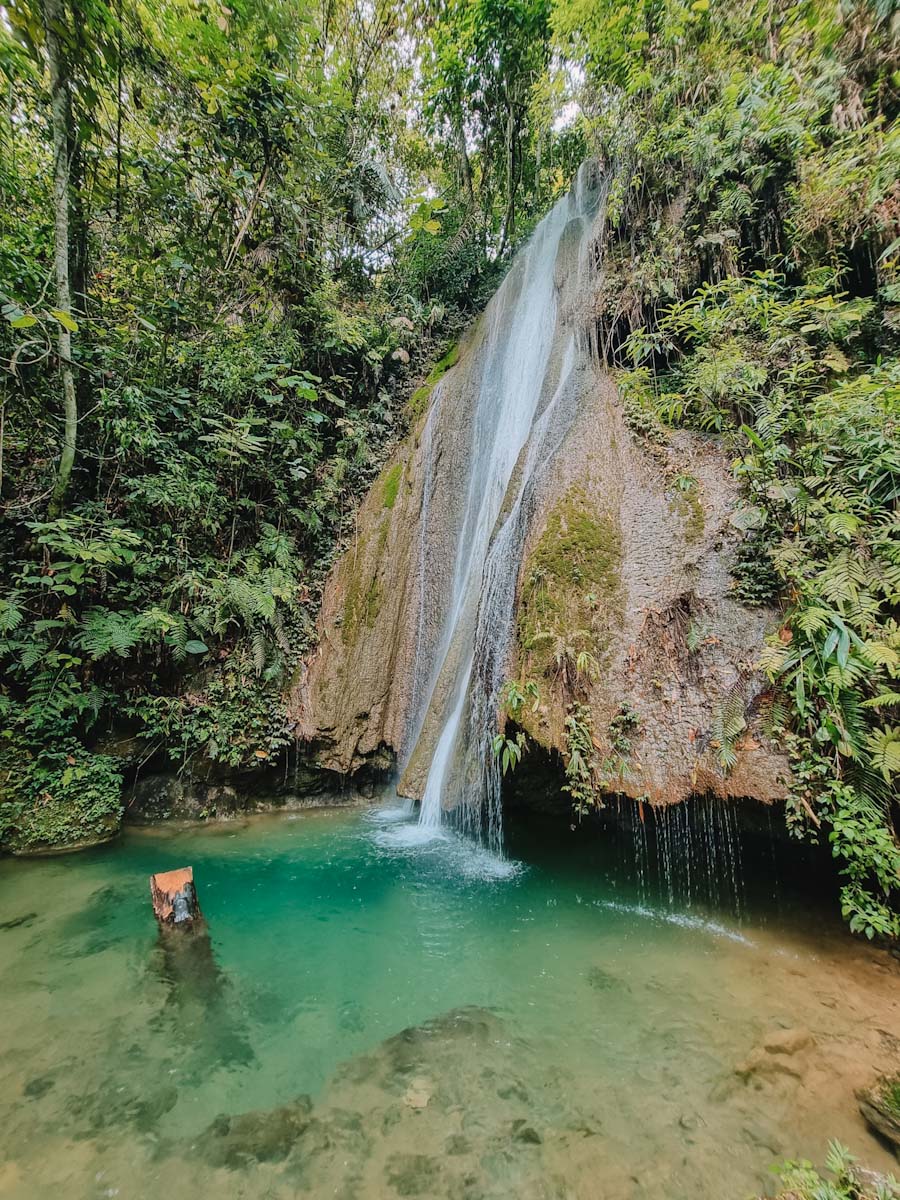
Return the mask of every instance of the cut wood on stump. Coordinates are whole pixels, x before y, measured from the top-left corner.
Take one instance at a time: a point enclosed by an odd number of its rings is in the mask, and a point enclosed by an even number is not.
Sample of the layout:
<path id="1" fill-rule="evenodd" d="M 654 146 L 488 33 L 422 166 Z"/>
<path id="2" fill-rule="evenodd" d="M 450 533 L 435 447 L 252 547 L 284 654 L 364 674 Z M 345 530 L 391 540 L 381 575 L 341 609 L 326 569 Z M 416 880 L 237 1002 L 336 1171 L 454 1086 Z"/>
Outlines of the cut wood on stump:
<path id="1" fill-rule="evenodd" d="M 150 888 L 154 913 L 161 926 L 191 930 L 194 924 L 203 920 L 197 899 L 193 878 L 192 866 L 150 876 Z"/>

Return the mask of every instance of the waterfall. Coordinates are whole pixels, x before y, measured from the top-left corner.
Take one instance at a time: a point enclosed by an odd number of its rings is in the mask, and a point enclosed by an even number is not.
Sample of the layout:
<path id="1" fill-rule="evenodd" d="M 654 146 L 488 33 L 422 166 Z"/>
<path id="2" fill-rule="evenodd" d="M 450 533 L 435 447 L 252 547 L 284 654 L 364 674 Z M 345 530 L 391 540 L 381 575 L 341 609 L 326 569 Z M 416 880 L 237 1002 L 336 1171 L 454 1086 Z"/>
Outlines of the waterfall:
<path id="1" fill-rule="evenodd" d="M 536 483 L 546 471 L 575 414 L 578 392 L 571 384 L 578 371 L 591 369 L 586 342 L 568 314 L 560 313 L 557 272 L 562 242 L 571 236 L 576 243 L 574 270 L 582 271 L 599 198 L 597 164 L 582 166 L 574 187 L 540 223 L 485 312 L 486 329 L 472 419 L 464 498 L 455 528 L 455 547 L 449 594 L 432 600 L 444 614 L 429 662 L 421 662 L 428 603 L 429 566 L 447 547 L 431 545 L 429 520 L 436 458 L 440 453 L 435 433 L 446 397 L 439 389 L 423 432 L 426 455 L 419 568 L 422 597 L 417 635 L 413 715 L 404 756 L 408 763 L 428 720 L 439 723 L 418 817 L 425 830 L 437 830 L 449 810 L 464 829 L 499 849 L 499 774 L 490 747 L 496 727 L 498 699 L 508 661 L 522 548 Z"/>

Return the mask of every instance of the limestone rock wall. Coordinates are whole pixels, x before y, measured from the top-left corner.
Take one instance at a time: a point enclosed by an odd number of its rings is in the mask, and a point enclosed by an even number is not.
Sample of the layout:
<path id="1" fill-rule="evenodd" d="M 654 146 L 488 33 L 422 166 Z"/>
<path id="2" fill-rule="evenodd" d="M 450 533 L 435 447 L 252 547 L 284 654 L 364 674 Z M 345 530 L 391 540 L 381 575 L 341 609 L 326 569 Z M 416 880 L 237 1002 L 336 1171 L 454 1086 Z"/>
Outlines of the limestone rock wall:
<path id="1" fill-rule="evenodd" d="M 730 569 L 741 535 L 730 520 L 741 499 L 724 452 L 714 439 L 682 431 L 649 438 L 629 426 L 613 379 L 588 352 L 592 287 L 599 286 L 599 273 L 585 280 L 585 222 L 582 214 L 561 235 L 554 273 L 557 305 L 545 396 L 561 377 L 562 345 L 578 347 L 575 368 L 567 367 L 564 433 L 537 472 L 531 459 L 525 524 L 522 530 L 507 677 L 536 684 L 538 700 L 523 707 L 517 720 L 543 746 L 566 752 L 566 716 L 574 702 L 584 706 L 604 787 L 657 803 L 677 802 L 694 792 L 775 800 L 784 797 L 788 773 L 785 759 L 766 738 L 767 687 L 754 668 L 765 634 L 779 627 L 776 611 L 744 608 L 733 599 Z M 452 367 L 432 392 L 430 405 L 388 463 L 359 511 L 353 543 L 336 565 L 326 586 L 317 649 L 300 671 L 290 699 L 298 730 L 322 766 L 347 774 L 365 765 L 385 767 L 402 760 L 404 793 L 420 797 L 447 698 L 434 694 L 423 717 L 422 684 L 454 646 L 439 648 L 462 531 L 463 501 L 485 368 L 510 317 L 523 269 L 513 264 L 502 304 L 474 325 Z M 522 492 L 516 468 L 494 533 Z M 723 741 L 736 760 L 725 770 Z"/>
<path id="2" fill-rule="evenodd" d="M 765 632 L 778 627 L 777 612 L 743 607 L 732 598 L 729 567 L 741 536 L 729 520 L 740 499 L 724 454 L 714 440 L 679 431 L 663 448 L 628 429 L 613 380 L 600 370 L 584 372 L 581 411 L 545 480 L 522 554 L 511 677 L 536 680 L 541 698 L 537 713 L 526 710 L 521 720 L 530 735 L 547 747 L 565 750 L 565 714 L 573 696 L 558 657 L 584 648 L 595 660 L 576 688 L 590 710 L 599 760 L 614 759 L 607 786 L 655 802 L 677 801 L 696 791 L 771 800 L 784 797 L 788 766 L 764 735 L 765 683 L 753 670 Z M 348 774 L 366 764 L 388 767 L 401 750 L 411 711 L 422 589 L 416 557 L 422 509 L 422 419 L 392 458 L 360 509 L 354 542 L 336 566 L 325 590 L 318 649 L 304 668 L 291 698 L 300 733 L 324 767 Z M 742 708 L 748 727 L 736 744 L 737 763 L 728 773 L 722 767 L 715 733 L 725 705 Z M 626 706 L 637 718 L 628 735 L 632 751 L 620 762 L 609 727 Z M 432 595 L 440 592 L 440 579 L 425 582 Z M 441 517 L 452 525 L 451 499 Z M 675 481 L 697 480 L 685 493 Z M 454 372 L 464 372 L 469 346 Z"/>

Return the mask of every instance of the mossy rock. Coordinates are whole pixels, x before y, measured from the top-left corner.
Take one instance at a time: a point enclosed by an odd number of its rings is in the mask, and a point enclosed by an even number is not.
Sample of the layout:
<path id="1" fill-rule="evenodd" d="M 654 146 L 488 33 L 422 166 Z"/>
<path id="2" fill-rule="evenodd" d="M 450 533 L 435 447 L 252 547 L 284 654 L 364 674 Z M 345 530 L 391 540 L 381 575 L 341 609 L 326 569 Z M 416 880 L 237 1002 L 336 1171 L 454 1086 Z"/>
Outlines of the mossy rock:
<path id="1" fill-rule="evenodd" d="M 342 628 L 342 635 L 345 644 L 352 647 L 355 643 L 362 628 L 374 628 L 382 603 L 382 592 L 381 585 L 376 574 L 367 584 L 357 576 L 352 577 L 347 591 Z"/>
<path id="2" fill-rule="evenodd" d="M 348 562 L 348 569 L 351 573 L 346 588 L 346 596 L 341 624 L 344 645 L 353 648 L 362 628 L 373 629 L 377 620 L 383 599 L 382 585 L 378 575 L 378 567 L 386 547 L 390 524 L 390 508 L 385 504 L 387 510 L 383 515 L 377 531 L 375 550 L 372 563 L 368 563 L 368 556 L 361 542 L 355 565 Z M 396 491 L 392 498 L 396 500 Z"/>
<path id="3" fill-rule="evenodd" d="M 519 644 L 526 660 L 526 673 L 532 677 L 553 674 L 560 664 L 560 658 L 585 653 L 598 660 L 608 648 L 610 628 L 620 617 L 622 547 L 618 525 L 608 516 L 596 513 L 582 487 L 573 486 L 551 511 L 544 530 L 527 561 L 517 621 Z"/>
<path id="4" fill-rule="evenodd" d="M 403 464 L 397 463 L 387 472 L 382 483 L 382 502 L 385 509 L 391 510 L 395 505 L 403 472 Z"/>
<path id="5" fill-rule="evenodd" d="M 883 1077 L 867 1088 L 861 1090 L 857 1095 L 860 1111 L 864 1118 L 874 1131 L 890 1143 L 900 1155 L 900 1074 Z"/>
<path id="6" fill-rule="evenodd" d="M 106 755 L 91 753 L 76 743 L 66 743 L 34 757 L 19 748 L 8 748 L 2 756 L 2 774 L 6 781 L 0 796 L 0 841 L 8 851 L 20 856 L 68 853 L 98 845 L 115 837 L 121 826 L 123 807 L 121 796 L 122 778 L 115 759 Z"/>
<path id="7" fill-rule="evenodd" d="M 705 528 L 705 511 L 697 493 L 699 486 L 695 484 L 686 490 L 678 490 L 669 502 L 669 508 L 672 513 L 681 519 L 685 540 L 689 544 L 694 544 L 702 538 Z"/>
<path id="8" fill-rule="evenodd" d="M 218 1116 L 196 1142 L 202 1157 L 214 1167 L 238 1168 L 261 1162 L 278 1162 L 285 1159 L 311 1122 L 312 1103 L 308 1096 L 302 1096 L 293 1102 L 274 1109 L 248 1112 L 242 1114 Z"/>
<path id="9" fill-rule="evenodd" d="M 454 343 L 441 359 L 435 363 L 424 383 L 414 391 L 407 405 L 407 414 L 411 423 L 417 421 L 427 409 L 432 394 L 437 383 L 448 370 L 458 362 L 460 355 L 460 347 L 458 343 Z"/>

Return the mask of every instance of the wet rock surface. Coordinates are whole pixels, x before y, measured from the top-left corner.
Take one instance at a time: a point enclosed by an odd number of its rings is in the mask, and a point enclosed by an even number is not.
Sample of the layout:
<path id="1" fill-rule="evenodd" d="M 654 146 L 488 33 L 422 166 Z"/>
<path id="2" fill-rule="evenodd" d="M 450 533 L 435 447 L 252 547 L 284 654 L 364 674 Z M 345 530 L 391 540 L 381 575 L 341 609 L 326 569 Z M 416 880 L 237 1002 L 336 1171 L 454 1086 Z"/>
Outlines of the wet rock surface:
<path id="1" fill-rule="evenodd" d="M 687 432 L 662 432 L 653 440 L 630 428 L 614 379 L 587 354 L 583 323 L 598 279 L 578 263 L 584 230 L 560 240 L 556 266 L 556 326 L 534 424 L 510 480 L 490 544 L 511 545 L 512 594 L 496 618 L 512 622 L 506 677 L 532 680 L 540 691 L 540 703 L 521 718 L 528 735 L 543 748 L 565 749 L 565 718 L 574 694 L 563 663 L 583 651 L 596 666 L 579 677 L 579 693 L 590 714 L 599 762 L 613 757 L 606 787 L 657 804 L 674 803 L 692 794 L 777 800 L 786 794 L 788 763 L 766 736 L 767 683 L 754 669 L 765 635 L 778 629 L 779 615 L 774 610 L 745 608 L 735 600 L 730 570 L 743 535 L 732 520 L 742 501 L 725 450 L 713 439 Z M 410 753 L 401 785 L 402 794 L 420 797 L 467 649 L 458 638 L 442 644 L 459 545 L 466 540 L 462 511 L 482 420 L 478 403 L 484 379 L 491 397 L 497 337 L 506 337 L 517 285 L 513 282 L 462 343 L 459 360 L 436 387 L 431 407 L 396 451 L 359 511 L 355 537 L 328 580 L 321 611 L 318 648 L 300 673 L 289 702 L 300 734 L 323 766 L 345 773 L 373 764 L 386 767 L 403 750 Z M 726 710 L 742 728 L 733 745 L 735 765 L 723 768 L 720 727 Z M 627 754 L 615 754 L 613 722 L 625 706 L 634 716 Z M 415 680 L 432 678 L 439 651 L 447 655 L 426 708 Z M 532 439 L 538 439 L 537 465 L 529 459 Z M 516 522 L 514 538 L 503 532 L 507 518 Z M 474 605 L 461 624 L 479 620 Z M 571 368 L 567 356 L 573 341 L 578 350 Z M 506 636 L 491 618 L 492 637 Z"/>
<path id="2" fill-rule="evenodd" d="M 282 767 L 254 772 L 228 772 L 209 764 L 209 770 L 195 768 L 180 775 L 170 771 L 154 771 L 139 775 L 124 791 L 125 813 L 124 819 L 127 824 L 153 824 L 169 820 L 229 820 L 252 813 L 282 810 L 295 811 L 340 803 L 341 791 L 335 789 L 335 780 L 330 774 L 312 765 L 300 764 L 287 770 Z M 348 805 L 364 800 L 359 788 L 347 788 L 344 797 Z"/>

